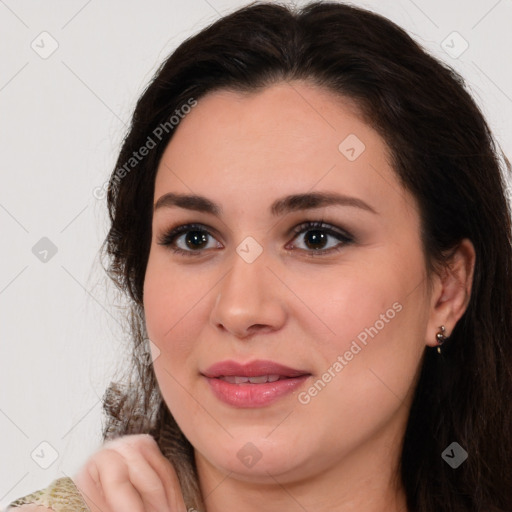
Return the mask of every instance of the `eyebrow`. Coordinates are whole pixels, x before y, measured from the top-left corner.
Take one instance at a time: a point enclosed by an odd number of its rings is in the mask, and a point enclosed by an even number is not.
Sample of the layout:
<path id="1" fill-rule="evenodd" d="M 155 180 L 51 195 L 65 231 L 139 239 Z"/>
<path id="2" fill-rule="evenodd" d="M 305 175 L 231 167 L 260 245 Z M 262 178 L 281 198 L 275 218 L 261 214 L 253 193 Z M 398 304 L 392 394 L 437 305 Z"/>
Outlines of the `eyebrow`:
<path id="1" fill-rule="evenodd" d="M 312 193 L 293 194 L 274 201 L 270 208 L 270 213 L 274 216 L 281 216 L 287 213 L 297 211 L 317 208 L 334 205 L 347 206 L 356 207 L 377 214 L 376 210 L 361 199 L 353 197 L 330 192 L 316 192 Z M 154 205 L 154 211 L 165 207 L 169 208 L 176 207 L 210 214 L 220 217 L 222 214 L 222 207 L 204 196 L 170 193 L 166 193 L 158 199 Z"/>

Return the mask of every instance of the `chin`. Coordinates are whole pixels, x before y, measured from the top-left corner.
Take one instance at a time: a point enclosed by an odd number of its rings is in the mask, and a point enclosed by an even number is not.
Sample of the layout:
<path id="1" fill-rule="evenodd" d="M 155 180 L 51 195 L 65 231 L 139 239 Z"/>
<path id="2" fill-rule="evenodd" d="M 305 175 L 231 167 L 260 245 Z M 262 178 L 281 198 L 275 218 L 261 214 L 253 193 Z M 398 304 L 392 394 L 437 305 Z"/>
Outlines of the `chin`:
<path id="1" fill-rule="evenodd" d="M 298 444 L 283 440 L 271 443 L 264 437 L 268 435 L 268 430 L 263 437 L 252 436 L 253 442 L 249 440 L 247 435 L 240 441 L 231 439 L 228 445 L 220 444 L 214 447 L 208 445 L 206 450 L 196 450 L 196 455 L 205 459 L 218 470 L 227 474 L 231 473 L 230 477 L 243 481 L 265 484 L 275 484 L 276 478 L 281 482 L 293 481 L 305 477 L 304 473 L 307 466 L 307 454 L 297 450 Z"/>

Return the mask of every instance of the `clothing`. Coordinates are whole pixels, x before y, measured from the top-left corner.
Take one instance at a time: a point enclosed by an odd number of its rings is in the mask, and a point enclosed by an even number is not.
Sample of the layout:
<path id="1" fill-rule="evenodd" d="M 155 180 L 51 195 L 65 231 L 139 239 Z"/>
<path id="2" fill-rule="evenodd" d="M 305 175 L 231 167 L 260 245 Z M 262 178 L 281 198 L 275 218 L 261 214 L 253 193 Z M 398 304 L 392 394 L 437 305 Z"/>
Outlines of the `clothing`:
<path id="1" fill-rule="evenodd" d="M 55 480 L 47 487 L 20 498 L 10 503 L 7 507 L 6 512 L 12 508 L 16 508 L 26 504 L 33 504 L 46 506 L 56 512 L 91 512 L 83 499 L 72 479 L 68 477 L 63 477 Z"/>

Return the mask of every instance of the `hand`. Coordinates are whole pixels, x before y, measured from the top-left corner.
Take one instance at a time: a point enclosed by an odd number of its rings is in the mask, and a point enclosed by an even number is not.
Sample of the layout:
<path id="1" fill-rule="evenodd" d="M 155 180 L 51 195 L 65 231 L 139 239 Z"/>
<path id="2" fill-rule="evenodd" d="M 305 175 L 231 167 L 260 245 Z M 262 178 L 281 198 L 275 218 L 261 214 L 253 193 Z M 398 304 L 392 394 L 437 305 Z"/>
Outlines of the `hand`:
<path id="1" fill-rule="evenodd" d="M 91 512 L 187 512 L 177 475 L 171 463 L 162 454 L 155 440 L 148 434 L 126 435 L 106 442 L 101 449 L 88 459 L 85 465 L 72 479 L 82 495 Z"/>

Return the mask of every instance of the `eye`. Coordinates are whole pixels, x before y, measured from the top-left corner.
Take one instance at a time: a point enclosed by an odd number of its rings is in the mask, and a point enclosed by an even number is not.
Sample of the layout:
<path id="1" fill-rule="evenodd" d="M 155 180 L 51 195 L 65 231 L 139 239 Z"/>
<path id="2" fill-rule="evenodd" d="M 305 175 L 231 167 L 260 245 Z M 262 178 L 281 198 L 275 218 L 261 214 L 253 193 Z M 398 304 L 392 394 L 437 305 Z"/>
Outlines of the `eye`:
<path id="1" fill-rule="evenodd" d="M 355 238 L 350 234 L 321 221 L 308 221 L 294 228 L 293 232 L 297 235 L 294 239 L 297 239 L 301 235 L 306 248 L 301 250 L 307 251 L 309 256 L 315 256 L 335 252 L 341 250 L 344 246 L 353 242 Z M 329 244 L 329 238 L 334 238 L 338 240 L 337 244 Z"/>
<path id="2" fill-rule="evenodd" d="M 211 235 L 204 225 L 197 224 L 185 224 L 177 227 L 159 237 L 158 242 L 159 245 L 169 246 L 176 253 L 188 256 L 197 256 L 201 254 L 203 249 L 215 248 L 215 244 L 213 247 L 208 245 L 208 239 Z"/>
<path id="3" fill-rule="evenodd" d="M 296 234 L 294 240 L 304 233 L 303 238 L 306 248 L 298 248 L 302 251 L 304 251 L 311 256 L 315 256 L 335 252 L 354 241 L 354 237 L 346 232 L 321 221 L 308 221 L 294 228 L 292 232 Z M 185 224 L 172 229 L 158 238 L 158 245 L 169 246 L 173 252 L 187 256 L 199 256 L 203 253 L 205 249 L 222 248 L 221 244 L 209 243 L 208 239 L 213 237 L 206 226 L 199 224 Z M 333 245 L 328 243 L 330 238 L 339 240 Z"/>

